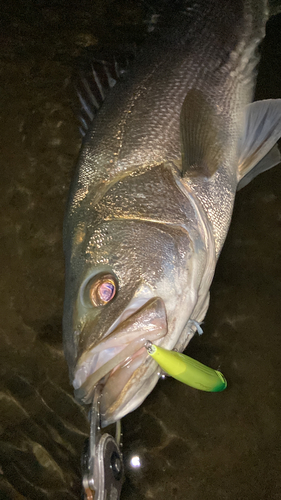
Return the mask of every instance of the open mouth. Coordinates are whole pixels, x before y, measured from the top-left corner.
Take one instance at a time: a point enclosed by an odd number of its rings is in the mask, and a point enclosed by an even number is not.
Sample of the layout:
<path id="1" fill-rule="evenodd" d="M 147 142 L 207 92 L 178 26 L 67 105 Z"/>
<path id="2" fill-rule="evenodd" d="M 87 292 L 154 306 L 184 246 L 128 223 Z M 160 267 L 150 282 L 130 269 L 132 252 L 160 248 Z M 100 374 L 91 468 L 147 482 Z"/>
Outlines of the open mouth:
<path id="1" fill-rule="evenodd" d="M 99 383 L 107 388 L 107 392 L 109 391 L 117 396 L 135 372 L 142 364 L 148 356 L 144 345 L 149 340 L 157 343 L 167 334 L 167 320 L 165 306 L 163 300 L 158 297 L 149 300 L 123 321 L 120 315 L 121 322 L 112 330 L 112 327 L 103 339 L 89 351 L 83 354 L 79 360 L 76 370 L 73 383 L 76 399 L 86 404 L 91 402 L 96 387 Z"/>

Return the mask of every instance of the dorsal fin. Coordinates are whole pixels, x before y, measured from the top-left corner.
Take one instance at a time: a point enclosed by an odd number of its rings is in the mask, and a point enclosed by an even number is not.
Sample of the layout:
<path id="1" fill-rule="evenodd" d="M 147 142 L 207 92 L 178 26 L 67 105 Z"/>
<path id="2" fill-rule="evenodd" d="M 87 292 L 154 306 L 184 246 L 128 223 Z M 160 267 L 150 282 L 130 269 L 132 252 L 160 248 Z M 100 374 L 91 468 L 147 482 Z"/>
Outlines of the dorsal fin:
<path id="1" fill-rule="evenodd" d="M 80 110 L 78 116 L 80 123 L 79 129 L 82 136 L 84 137 L 97 112 L 105 99 L 107 94 L 120 78 L 124 78 L 128 69 L 130 60 L 134 57 L 135 51 L 131 49 L 123 53 L 118 53 L 114 55 L 104 54 L 99 52 L 91 55 L 91 59 L 84 62 L 83 67 L 78 70 L 78 74 L 75 79 L 75 87 L 78 95 L 80 106 Z"/>
<path id="2" fill-rule="evenodd" d="M 221 118 L 205 97 L 201 91 L 192 89 L 187 94 L 182 107 L 180 119 L 180 125 L 182 148 L 182 175 L 195 176 L 201 175 L 208 177 L 212 176 L 220 166 L 223 160 L 224 143 L 223 136 L 223 128 L 221 124 Z"/>

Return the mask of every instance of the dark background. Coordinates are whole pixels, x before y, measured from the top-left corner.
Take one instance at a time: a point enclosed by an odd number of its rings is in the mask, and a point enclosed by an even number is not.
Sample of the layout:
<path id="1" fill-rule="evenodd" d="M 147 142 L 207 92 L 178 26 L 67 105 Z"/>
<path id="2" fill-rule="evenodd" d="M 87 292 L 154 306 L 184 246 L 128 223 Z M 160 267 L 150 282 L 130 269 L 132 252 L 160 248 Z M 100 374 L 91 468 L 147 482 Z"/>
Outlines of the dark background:
<path id="1" fill-rule="evenodd" d="M 64 285 L 64 266 L 62 248 L 62 227 L 66 198 L 80 143 L 77 121 L 72 111 L 78 104 L 72 84 L 73 72 L 90 45 L 105 46 L 113 51 L 120 44 L 140 44 L 145 34 L 148 20 L 154 12 L 151 3 L 132 1 L 33 1 L 1 1 L 0 62 L 1 209 L 0 214 L 0 358 L 0 499 L 61 500 L 80 499 L 80 454 L 88 429 L 86 415 L 73 399 L 62 351 L 61 326 Z M 229 383 L 227 392 L 219 394 L 200 393 L 170 379 L 161 381 L 142 406 L 123 420 L 126 479 L 121 500 L 135 500 L 172 498 L 178 500 L 276 500 L 281 498 L 281 389 L 281 329 L 280 318 L 281 270 L 281 171 L 280 166 L 260 176 L 238 194 L 230 231 L 218 265 L 211 291 L 211 303 L 204 325 L 204 335 L 193 339 L 187 352 L 213 368 L 221 367 Z M 281 15 L 269 22 L 259 73 L 256 95 L 258 99 L 281 97 Z M 132 454 L 140 455 L 142 467 L 136 471 L 129 467 Z"/>

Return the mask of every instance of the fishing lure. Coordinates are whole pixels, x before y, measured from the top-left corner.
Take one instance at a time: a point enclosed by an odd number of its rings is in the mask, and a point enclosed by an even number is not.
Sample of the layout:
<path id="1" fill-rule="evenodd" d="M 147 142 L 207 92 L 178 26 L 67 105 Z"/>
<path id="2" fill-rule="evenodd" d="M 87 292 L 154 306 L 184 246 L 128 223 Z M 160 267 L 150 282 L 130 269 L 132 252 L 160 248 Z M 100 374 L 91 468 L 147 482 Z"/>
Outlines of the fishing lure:
<path id="1" fill-rule="evenodd" d="M 220 371 L 210 368 L 188 356 L 175 351 L 171 351 L 155 345 L 148 341 L 145 345 L 148 353 L 159 365 L 167 374 L 189 386 L 201 390 L 211 392 L 222 392 L 227 386 L 227 382 L 224 376 Z"/>

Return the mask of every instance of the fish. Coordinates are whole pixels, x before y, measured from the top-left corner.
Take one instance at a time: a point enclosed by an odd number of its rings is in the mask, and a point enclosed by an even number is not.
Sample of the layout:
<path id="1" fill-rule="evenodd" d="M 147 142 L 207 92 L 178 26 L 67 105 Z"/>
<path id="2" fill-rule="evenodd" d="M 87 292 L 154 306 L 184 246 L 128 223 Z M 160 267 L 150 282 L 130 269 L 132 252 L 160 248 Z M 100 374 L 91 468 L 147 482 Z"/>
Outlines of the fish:
<path id="1" fill-rule="evenodd" d="M 268 11 L 266 1 L 198 0 L 194 1 L 167 2 L 158 26 L 149 34 L 142 48 L 121 77 L 108 78 L 109 91 L 105 93 L 97 73 L 93 69 L 93 77 L 103 102 L 100 107 L 87 82 L 88 101 L 80 94 L 84 112 L 84 137 L 70 191 L 64 226 L 64 247 L 66 267 L 63 327 L 64 350 L 76 399 L 83 404 L 90 404 L 98 384 L 102 395 L 100 406 L 102 427 L 115 422 L 137 408 L 153 390 L 161 374 L 158 364 L 146 353 L 145 344 L 148 340 L 165 349 L 183 351 L 200 327 L 209 306 L 210 288 L 218 259 L 230 225 L 236 192 L 245 186 L 258 174 L 278 164 L 281 157 L 276 143 L 281 135 L 281 99 L 253 102 L 260 43 L 264 35 Z"/>

